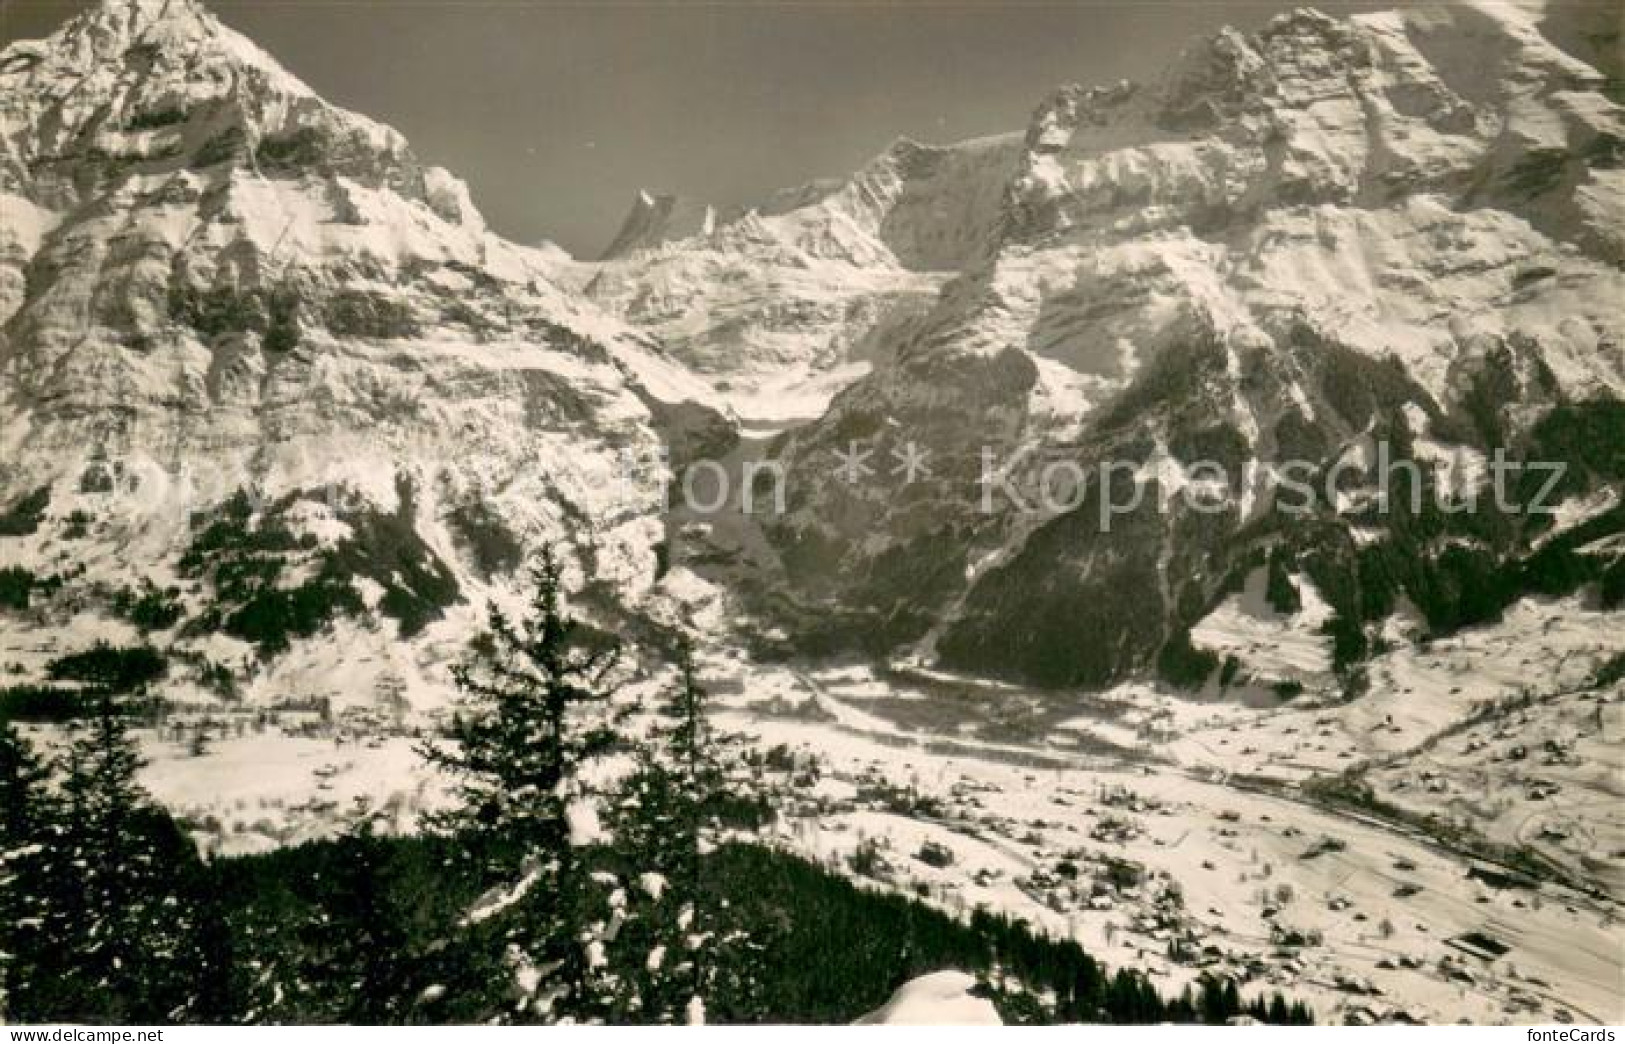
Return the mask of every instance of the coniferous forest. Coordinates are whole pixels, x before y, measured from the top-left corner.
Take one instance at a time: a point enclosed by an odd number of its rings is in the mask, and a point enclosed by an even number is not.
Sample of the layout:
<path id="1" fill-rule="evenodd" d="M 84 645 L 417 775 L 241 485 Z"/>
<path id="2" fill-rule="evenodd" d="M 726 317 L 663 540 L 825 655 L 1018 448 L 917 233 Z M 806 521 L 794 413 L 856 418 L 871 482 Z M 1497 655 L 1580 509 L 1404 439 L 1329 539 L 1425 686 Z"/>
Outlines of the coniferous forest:
<path id="1" fill-rule="evenodd" d="M 516 620 L 492 608 L 485 631 L 454 674 L 461 696 L 444 734 L 421 750 L 452 781 L 454 801 L 425 818 L 416 836 L 386 836 L 368 806 L 355 807 L 341 836 L 260 855 L 202 861 L 182 827 L 142 791 L 129 703 L 108 691 L 50 754 L 8 724 L 0 732 L 0 1014 L 11 1023 L 190 1024 L 694 1023 L 843 1023 L 881 1005 L 903 981 L 944 967 L 974 972 L 1006 1022 L 1311 1022 L 1308 1009 L 1279 995 L 1243 997 L 1234 981 L 1214 976 L 1169 997 L 1132 969 L 1105 969 L 1077 946 L 987 910 L 957 919 L 910 896 L 860 886 L 830 870 L 756 840 L 755 829 L 773 818 L 770 802 L 739 790 L 740 743 L 714 732 L 690 651 L 678 640 L 669 650 L 676 677 L 650 728 L 634 733 L 614 692 L 620 646 L 564 609 L 557 561 L 543 554 L 530 613 Z M 608 757 L 630 766 L 606 785 L 592 769 Z M 600 810 L 594 835 L 584 839 L 579 810 L 589 800 Z"/>

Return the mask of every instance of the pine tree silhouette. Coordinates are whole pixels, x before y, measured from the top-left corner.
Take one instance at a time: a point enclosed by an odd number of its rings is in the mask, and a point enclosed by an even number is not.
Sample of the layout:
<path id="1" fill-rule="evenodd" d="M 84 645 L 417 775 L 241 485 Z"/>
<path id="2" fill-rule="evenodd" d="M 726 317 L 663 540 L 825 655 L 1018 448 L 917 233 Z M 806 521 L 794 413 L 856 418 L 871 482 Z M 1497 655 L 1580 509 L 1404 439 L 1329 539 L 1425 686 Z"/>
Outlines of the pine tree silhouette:
<path id="1" fill-rule="evenodd" d="M 47 886 L 28 951 L 29 979 L 16 990 L 18 1016 L 29 1020 L 133 1024 L 162 1024 L 206 1020 L 222 1005 L 229 953 L 222 952 L 219 926 L 202 881 L 203 871 L 192 844 L 165 813 L 153 806 L 136 778 L 142 762 L 114 696 L 103 692 L 90 727 L 75 736 L 61 760 L 61 797 L 42 849 Z"/>
<path id="2" fill-rule="evenodd" d="M 28 978 L 32 928 L 40 914 L 48 878 L 44 874 L 43 850 L 49 819 L 49 796 L 45 788 L 48 771 L 27 740 L 8 724 L 0 726 L 0 1023 L 11 1019 L 11 985 L 20 977 Z"/>
<path id="3" fill-rule="evenodd" d="M 678 677 L 667 700 L 660 706 L 648 741 L 639 748 L 637 769 L 624 781 L 616 833 L 617 843 L 632 862 L 647 898 L 634 934 L 645 959 L 634 971 L 641 1022 L 672 1023 L 700 1020 L 719 977 L 728 976 L 727 992 L 736 999 L 745 996 L 749 968 L 741 956 L 750 950 L 746 934 L 729 920 L 726 907 L 703 882 L 703 856 L 709 847 L 726 798 L 728 767 L 721 753 L 727 739 L 714 731 L 709 718 L 709 697 L 699 680 L 690 643 L 680 638 L 674 651 Z"/>
<path id="4" fill-rule="evenodd" d="M 527 1016 L 547 1021 L 593 1018 L 596 993 L 591 931 L 602 913 L 600 890 L 582 864 L 571 838 L 570 806 L 586 792 L 581 769 L 614 748 L 617 738 L 609 675 L 618 661 L 618 648 L 567 613 L 563 605 L 562 568 L 552 549 L 544 549 L 532 576 L 535 587 L 530 615 L 516 623 L 494 605 L 489 610 L 487 632 L 475 642 L 471 657 L 453 670 L 460 697 L 442 742 L 422 747 L 422 755 L 453 778 L 454 806 L 426 817 L 427 827 L 463 838 L 489 871 L 492 883 L 529 880 L 521 910 L 525 936 L 514 941 L 516 966 L 537 970 L 525 1007 Z"/>

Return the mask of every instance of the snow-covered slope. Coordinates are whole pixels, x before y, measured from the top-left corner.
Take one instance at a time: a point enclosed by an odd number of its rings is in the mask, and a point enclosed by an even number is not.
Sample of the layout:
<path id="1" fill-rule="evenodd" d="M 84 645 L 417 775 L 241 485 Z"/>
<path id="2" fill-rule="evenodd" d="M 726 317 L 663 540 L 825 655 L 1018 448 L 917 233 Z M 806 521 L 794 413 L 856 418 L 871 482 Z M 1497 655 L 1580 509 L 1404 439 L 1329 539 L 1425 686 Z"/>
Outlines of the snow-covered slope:
<path id="1" fill-rule="evenodd" d="M 899 987 L 884 1006 L 856 1021 L 860 1025 L 963 1026 L 998 1026 L 1003 1024 L 992 1002 L 985 998 L 974 995 L 975 979 L 966 973 L 951 970 L 936 972 L 913 979 Z"/>
<path id="2" fill-rule="evenodd" d="M 675 356 L 708 377 L 717 395 L 760 429 L 818 417 L 833 394 L 908 337 L 948 276 L 976 258 L 995 232 L 1004 191 L 1020 152 L 1018 137 L 1008 136 L 937 147 L 901 140 L 849 179 L 814 183 L 779 193 L 757 206 L 729 211 L 673 197 L 640 195 L 602 265 L 588 266 L 580 277 L 590 298 L 659 339 Z"/>
<path id="3" fill-rule="evenodd" d="M 394 649 L 396 636 L 460 646 L 469 621 L 451 620 L 491 584 L 498 590 L 542 540 L 565 542 L 608 600 L 634 604 L 649 594 L 660 539 L 661 423 L 678 420 L 693 384 L 642 337 L 549 280 L 556 256 L 511 245 L 490 233 L 455 177 L 421 163 L 396 131 L 330 104 L 190 0 L 107 0 L 44 41 L 13 44 L 0 55 L 0 510 L 9 512 L 0 565 L 27 568 L 41 583 L 23 620 L 7 619 L 8 637 L 35 627 L 46 641 L 70 645 L 97 629 L 68 623 L 107 613 L 117 591 L 149 581 L 185 606 L 168 637 L 213 662 L 253 663 L 249 647 L 277 660 L 283 695 L 333 691 L 364 700 L 389 672 L 410 696 L 434 697 L 419 662 L 441 656 Z M 317 633 L 332 618 L 362 620 L 335 665 Z M 245 578 L 242 562 L 275 559 Z"/>

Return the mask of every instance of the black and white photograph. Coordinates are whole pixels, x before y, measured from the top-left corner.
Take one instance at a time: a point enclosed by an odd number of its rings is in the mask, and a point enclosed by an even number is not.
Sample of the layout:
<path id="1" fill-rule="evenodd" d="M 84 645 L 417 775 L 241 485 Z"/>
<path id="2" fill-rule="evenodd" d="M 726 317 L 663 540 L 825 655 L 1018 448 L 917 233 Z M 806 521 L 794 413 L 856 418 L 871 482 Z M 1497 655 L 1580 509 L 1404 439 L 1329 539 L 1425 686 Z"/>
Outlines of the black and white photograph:
<path id="1" fill-rule="evenodd" d="M 1615 1041 L 1625 996 L 1625 0 L 101 0 L 0 0 L 0 1033 L 7 1042 L 187 1042 L 230 1026 L 316 1041 L 435 1026 L 436 1040 L 479 1039 L 494 1027 L 1087 1027 L 1113 1041 L 1155 1025 L 1186 1039 L 1229 1027 L 1497 1027 L 1505 1041 Z"/>

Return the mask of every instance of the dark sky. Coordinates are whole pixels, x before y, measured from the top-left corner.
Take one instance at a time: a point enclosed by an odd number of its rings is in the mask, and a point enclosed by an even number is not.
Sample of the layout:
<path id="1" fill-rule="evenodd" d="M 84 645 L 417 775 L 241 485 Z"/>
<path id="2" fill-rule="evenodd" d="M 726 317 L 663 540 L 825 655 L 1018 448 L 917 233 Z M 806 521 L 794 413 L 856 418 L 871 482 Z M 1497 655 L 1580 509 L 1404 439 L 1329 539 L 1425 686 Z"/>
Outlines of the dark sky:
<path id="1" fill-rule="evenodd" d="M 1022 128 L 1035 105 L 1057 84 L 1150 78 L 1193 35 L 1229 23 L 1251 29 L 1293 0 L 1127 0 L 1072 2 L 888 2 L 609 0 L 598 3 L 508 0 L 215 0 L 211 7 L 329 99 L 400 128 L 422 156 L 468 179 L 479 206 L 496 229 L 521 242 L 552 238 L 579 256 L 595 256 L 612 237 L 637 188 L 672 191 L 720 203 L 748 202 L 772 189 L 853 170 L 901 134 L 933 143 Z M 44 35 L 86 4 L 48 0 L 0 0 L 0 40 Z"/>

